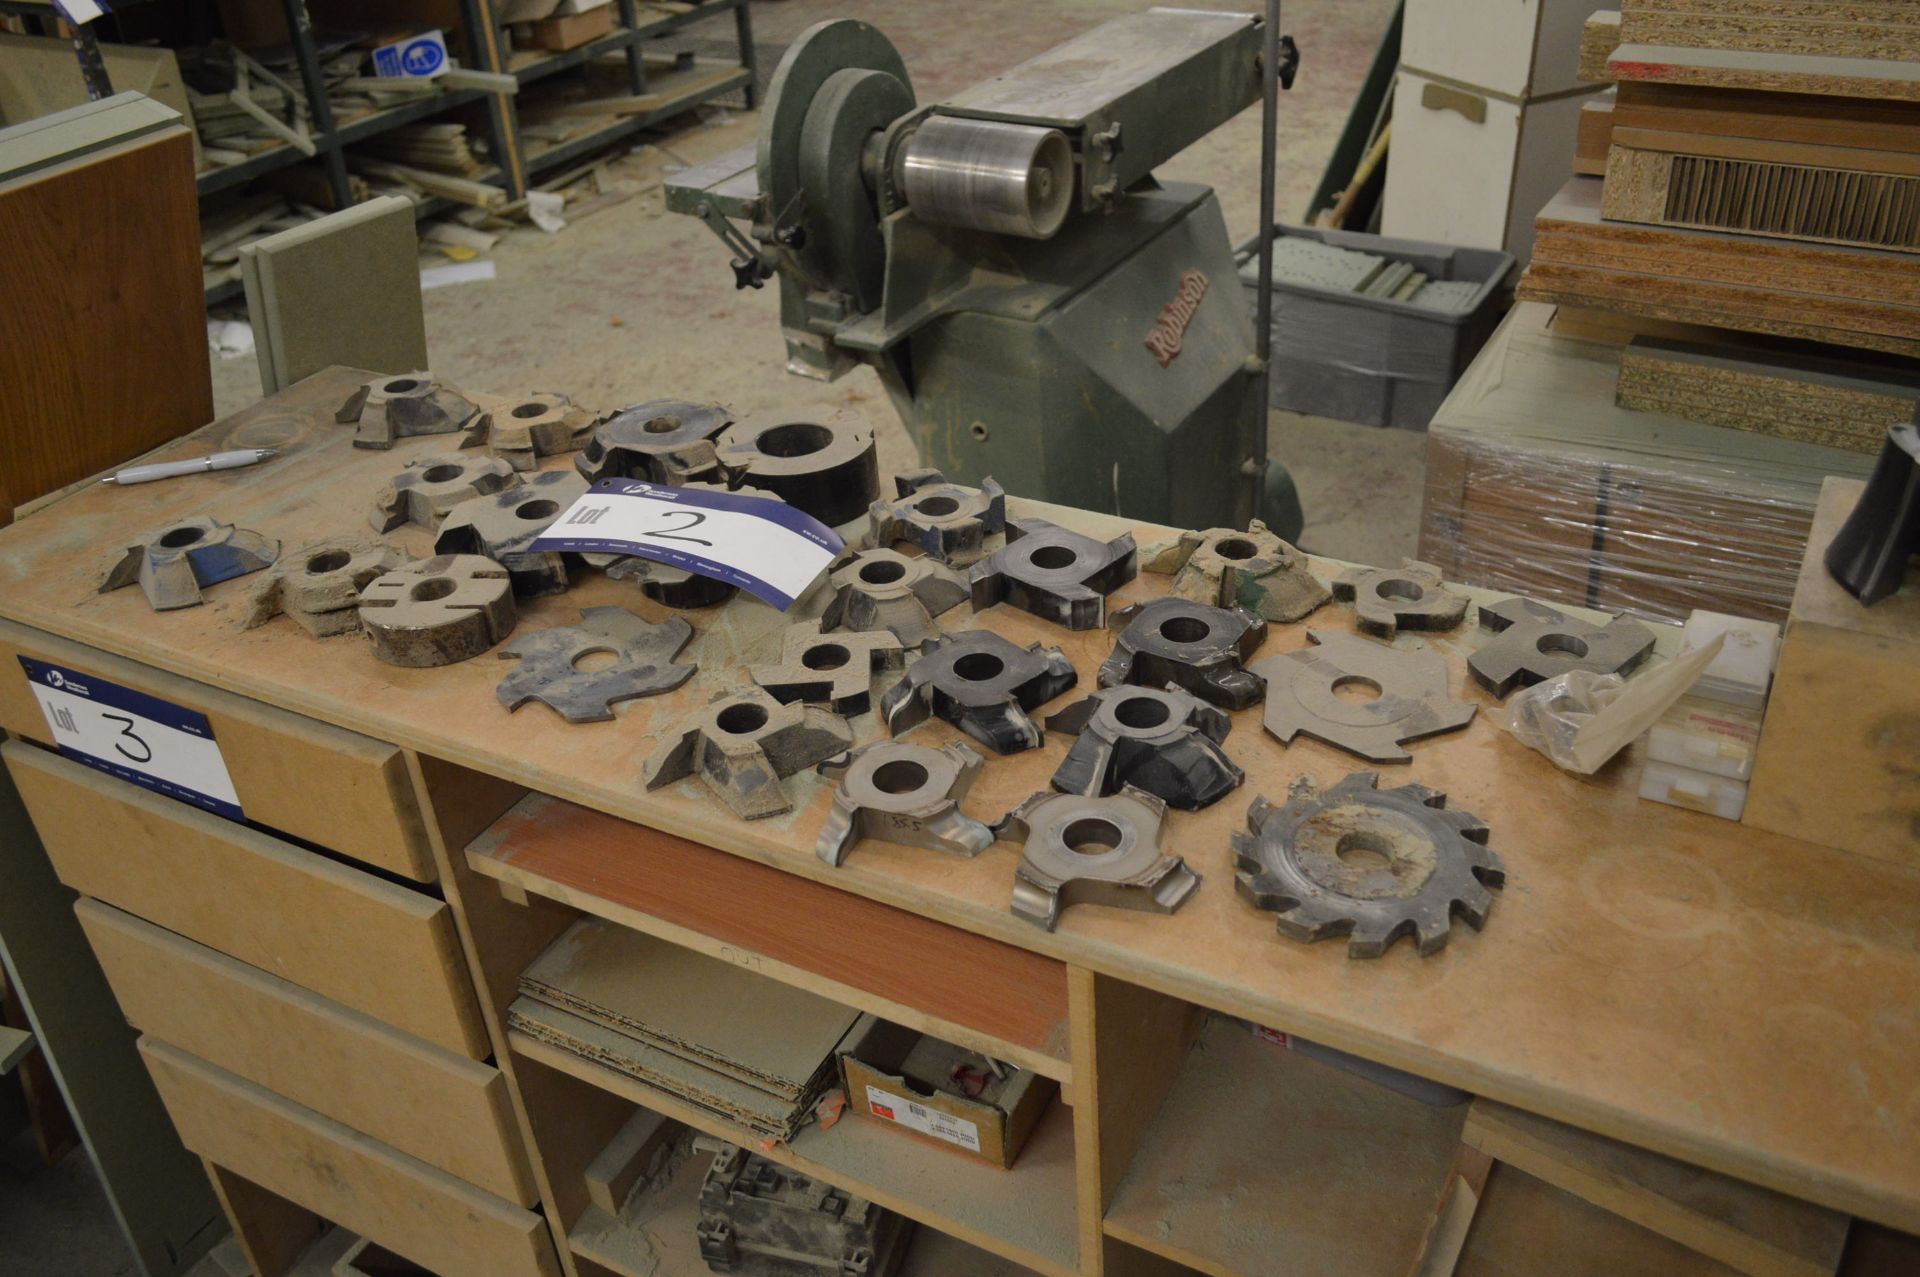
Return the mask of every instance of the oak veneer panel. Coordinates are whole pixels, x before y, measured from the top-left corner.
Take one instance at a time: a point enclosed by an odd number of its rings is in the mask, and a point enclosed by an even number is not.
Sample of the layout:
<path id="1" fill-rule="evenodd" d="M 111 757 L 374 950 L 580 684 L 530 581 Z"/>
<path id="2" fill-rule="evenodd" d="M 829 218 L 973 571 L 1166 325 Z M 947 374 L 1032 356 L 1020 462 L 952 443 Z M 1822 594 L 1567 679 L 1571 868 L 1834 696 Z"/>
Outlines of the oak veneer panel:
<path id="1" fill-rule="evenodd" d="M 504 1198 L 529 1206 L 537 1201 L 502 1076 L 496 1068 L 436 1047 L 353 1010 L 98 901 L 81 899 L 75 908 L 126 1017 L 136 1028 Z"/>
<path id="2" fill-rule="evenodd" d="M 1756 91 L 1741 91 L 1649 83 L 1627 83 L 1617 86 L 1614 125 L 1620 128 L 1707 134 L 1777 143 L 1920 153 L 1920 104 L 1868 99 L 1835 99 L 1830 97 Z"/>
<path id="3" fill-rule="evenodd" d="M 490 1054 L 449 908 L 440 900 L 400 887 L 32 746 L 10 741 L 0 748 L 60 879 L 72 887 L 453 1051 L 480 1059 Z"/>
<path id="4" fill-rule="evenodd" d="M 192 139 L 188 128 L 173 126 L 10 181 L 0 181 L 0 244 L 6 245 L 6 302 L 0 306 L 0 387 L 5 387 L 6 411 L 0 418 L 0 525 L 12 518 L 12 508 L 103 470 L 207 423 L 213 415 Z"/>
<path id="5" fill-rule="evenodd" d="M 1067 969 L 1058 961 L 850 894 L 590 809 L 536 795 L 520 803 L 474 843 L 475 855 L 515 873 L 564 884 L 587 885 L 600 897 L 681 927 L 1054 1058 L 1066 1059 Z"/>
<path id="6" fill-rule="evenodd" d="M 437 874 L 401 751 L 383 742 L 22 626 L 0 621 L 0 727 L 15 736 L 55 744 L 17 658 L 23 655 L 101 677 L 206 714 L 248 819 L 416 881 L 433 882 Z"/>
<path id="7" fill-rule="evenodd" d="M 559 1268 L 545 1221 L 538 1215 L 504 1201 L 148 1035 L 139 1047 L 186 1146 L 210 1161 L 283 1198 L 372 1240 L 435 1272 L 470 1277 L 557 1277 Z"/>

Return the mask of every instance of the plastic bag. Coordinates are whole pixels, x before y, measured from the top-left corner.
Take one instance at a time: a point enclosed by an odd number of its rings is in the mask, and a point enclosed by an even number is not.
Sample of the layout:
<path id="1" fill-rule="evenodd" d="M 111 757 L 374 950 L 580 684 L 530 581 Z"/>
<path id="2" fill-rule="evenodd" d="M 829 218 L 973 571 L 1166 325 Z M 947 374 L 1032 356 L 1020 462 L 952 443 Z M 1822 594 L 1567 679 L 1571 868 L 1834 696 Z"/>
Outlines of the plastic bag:
<path id="1" fill-rule="evenodd" d="M 1573 750 L 1578 731 L 1624 692 L 1627 680 L 1616 674 L 1601 675 L 1586 671 L 1573 671 L 1520 690 L 1488 715 L 1492 721 L 1529 747 L 1542 753 L 1563 770 L 1580 771 Z"/>

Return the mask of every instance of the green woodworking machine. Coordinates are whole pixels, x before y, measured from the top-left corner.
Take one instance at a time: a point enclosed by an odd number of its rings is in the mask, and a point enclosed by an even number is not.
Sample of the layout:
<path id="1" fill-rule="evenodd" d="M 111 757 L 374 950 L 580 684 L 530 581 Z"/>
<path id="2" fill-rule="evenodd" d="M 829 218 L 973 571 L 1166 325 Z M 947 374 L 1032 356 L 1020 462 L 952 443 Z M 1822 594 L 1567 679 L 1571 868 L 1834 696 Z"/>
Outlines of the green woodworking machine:
<path id="1" fill-rule="evenodd" d="M 1019 495 L 1184 527 L 1239 526 L 1258 516 L 1288 537 L 1299 533 L 1299 503 L 1285 471 L 1266 465 L 1265 362 L 1215 193 L 1207 186 L 1155 181 L 1155 168 L 1268 92 L 1265 222 L 1270 223 L 1273 83 L 1292 80 L 1293 48 L 1255 15 L 1158 8 L 1116 19 L 939 104 L 919 105 L 900 54 L 877 29 L 853 20 L 814 25 L 789 48 L 770 83 L 758 143 L 678 174 L 666 187 L 669 208 L 701 217 L 729 247 L 741 288 L 778 277 L 789 371 L 831 381 L 861 361 L 875 366 L 919 448 L 922 462 L 963 483 L 991 474 Z"/>

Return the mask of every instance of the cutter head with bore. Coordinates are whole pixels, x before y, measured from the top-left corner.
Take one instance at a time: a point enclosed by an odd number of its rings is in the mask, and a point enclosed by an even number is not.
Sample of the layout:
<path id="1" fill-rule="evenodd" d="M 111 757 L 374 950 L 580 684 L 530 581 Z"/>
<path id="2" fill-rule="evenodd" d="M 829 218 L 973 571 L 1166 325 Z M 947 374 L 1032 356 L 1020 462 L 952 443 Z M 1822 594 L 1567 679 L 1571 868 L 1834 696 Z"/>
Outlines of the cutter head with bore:
<path id="1" fill-rule="evenodd" d="M 1179 857 L 1162 852 L 1158 841 L 1166 804 L 1141 790 L 1127 788 L 1110 797 L 1095 797 L 1049 792 L 1036 793 L 993 826 L 998 839 L 1025 843 L 1017 874 L 1011 903 L 1014 914 L 1051 931 L 1065 908 L 1081 903 L 1172 914 L 1199 888 L 1202 879 Z"/>
<path id="2" fill-rule="evenodd" d="M 1143 553 L 1143 570 L 1173 576 L 1167 595 L 1223 608 L 1239 608 L 1270 622 L 1291 623 L 1301 620 L 1330 599 L 1328 587 L 1312 574 L 1307 557 L 1255 519 L 1244 532 L 1229 527 L 1185 532 L 1177 539 L 1151 548 Z"/>
<path id="3" fill-rule="evenodd" d="M 1115 614 L 1112 623 L 1120 629 L 1112 653 L 1099 669 L 1098 680 L 1102 688 L 1131 684 L 1158 688 L 1173 683 L 1216 705 L 1233 711 L 1257 703 L 1265 692 L 1262 680 L 1241 664 L 1265 641 L 1267 622 L 1251 613 L 1165 597 L 1133 605 Z"/>
<path id="4" fill-rule="evenodd" d="M 878 671 L 901 668 L 905 662 L 905 649 L 897 638 L 886 630 L 850 631 L 823 634 L 819 622 L 795 624 L 785 632 L 780 664 L 754 667 L 749 672 L 755 683 L 784 703 L 799 702 L 824 705 L 847 718 L 866 713 L 871 707 L 871 681 Z"/>
<path id="5" fill-rule="evenodd" d="M 719 471 L 730 486 L 748 485 L 765 489 L 828 526 L 840 526 L 864 515 L 880 491 L 876 443 L 872 428 L 854 412 L 840 410 L 824 412 L 763 414 L 731 424 L 715 442 Z"/>
<path id="6" fill-rule="evenodd" d="M 675 659 L 692 637 L 692 627 L 681 617 L 653 624 L 618 606 L 583 609 L 579 624 L 520 634 L 498 651 L 499 657 L 521 662 L 497 687 L 496 696 L 510 712 L 534 700 L 545 704 L 571 723 L 613 721 L 613 704 L 671 691 L 685 683 L 699 668 L 696 663 L 676 664 Z M 615 661 L 601 669 L 581 669 L 577 662 L 594 654 L 612 655 Z"/>
<path id="7" fill-rule="evenodd" d="M 971 564 L 987 554 L 987 539 L 1003 534 L 1006 526 L 1005 491 L 989 476 L 977 490 L 949 483 L 938 469 L 922 469 L 895 476 L 896 500 L 874 502 L 869 509 L 871 545 L 884 548 L 901 541 L 918 545 L 928 556 L 956 566 Z"/>
<path id="8" fill-rule="evenodd" d="M 882 697 L 881 714 L 894 737 L 934 715 L 950 723 L 999 754 L 1009 754 L 1039 746 L 1042 732 L 1027 713 L 1071 688 L 1078 679 L 1072 663 L 1059 648 L 1023 647 L 990 631 L 976 630 L 929 642 L 903 678 Z"/>
<path id="9" fill-rule="evenodd" d="M 1104 796 L 1128 786 L 1148 793 L 1179 810 L 1200 810 L 1223 797 L 1243 782 L 1244 772 L 1228 758 L 1221 745 L 1231 729 L 1227 714 L 1174 685 L 1166 688 L 1122 687 L 1101 690 L 1046 719 L 1049 730 L 1077 734 L 1073 745 L 1051 779 L 1052 787 L 1064 793 Z"/>
<path id="10" fill-rule="evenodd" d="M 537 470 L 540 458 L 582 450 L 600 419 L 599 415 L 573 402 L 569 396 L 558 392 L 537 392 L 509 400 L 479 414 L 469 426 L 463 448 L 485 447 L 516 471 Z"/>
<path id="11" fill-rule="evenodd" d="M 1358 627 L 1366 633 L 1390 639 L 1400 630 L 1444 631 L 1454 629 L 1464 617 L 1470 600 L 1446 590 L 1438 567 L 1407 558 L 1398 569 L 1355 567 L 1333 581 L 1333 594 L 1337 599 L 1353 602 Z"/>
<path id="12" fill-rule="evenodd" d="M 960 741 L 938 748 L 881 740 L 819 764 L 820 773 L 838 781 L 831 810 L 815 844 L 819 857 L 837 867 L 851 848 L 862 840 L 872 839 L 972 857 L 985 850 L 995 839 L 991 828 L 961 812 L 959 805 L 984 763 L 981 755 Z"/>
<path id="13" fill-rule="evenodd" d="M 428 455 L 411 461 L 375 495 L 368 517 L 373 530 L 384 533 L 408 524 L 433 529 L 453 508 L 473 498 L 488 496 L 520 485 L 521 479 L 510 464 L 502 458 L 455 454 Z"/>
<path id="14" fill-rule="evenodd" d="M 890 549 L 848 550 L 827 571 L 831 597 L 821 618 L 822 631 L 889 631 L 907 648 L 918 648 L 942 633 L 936 619 L 968 598 L 967 584 L 959 572 L 929 557 L 911 558 Z"/>
<path id="15" fill-rule="evenodd" d="M 1656 637 L 1646 626 L 1619 616 L 1599 626 L 1530 600 L 1514 598 L 1479 609 L 1480 626 L 1494 635 L 1469 657 L 1468 667 L 1475 680 L 1494 695 L 1504 697 L 1517 687 L 1528 686 L 1576 669 L 1599 674 L 1625 674 L 1638 666 L 1652 650 Z"/>
<path id="16" fill-rule="evenodd" d="M 1267 730 L 1285 744 L 1302 734 L 1375 762 L 1405 762 L 1412 758 L 1402 744 L 1465 727 L 1475 717 L 1475 705 L 1448 700 L 1448 664 L 1441 654 L 1429 648 L 1415 650 L 1396 648 L 1345 633 L 1308 631 L 1308 648 L 1258 661 L 1249 668 L 1266 682 L 1264 721 Z M 1337 690 L 1353 684 L 1370 689 L 1379 695 L 1367 701 L 1342 699 Z"/>
<path id="17" fill-rule="evenodd" d="M 1431 955 L 1446 945 L 1454 917 L 1481 929 L 1494 902 L 1489 890 L 1505 884 L 1502 861 L 1485 846 L 1489 830 L 1471 814 L 1445 808 L 1445 794 L 1414 784 L 1378 790 L 1376 772 L 1356 772 L 1321 793 L 1310 784 L 1298 785 L 1283 807 L 1258 797 L 1249 808 L 1246 832 L 1233 835 L 1237 891 L 1258 909 L 1275 912 L 1281 935 L 1306 942 L 1346 935 L 1350 958 L 1380 957 L 1401 936 L 1413 936 L 1420 955 Z"/>
<path id="18" fill-rule="evenodd" d="M 732 413 L 722 405 L 658 398 L 623 409 L 595 427 L 573 464 L 580 475 L 591 483 L 608 478 L 630 478 L 674 486 L 717 475 L 717 462 L 713 440 L 734 421 Z"/>
<path id="19" fill-rule="evenodd" d="M 506 637 L 516 627 L 518 615 L 509 574 L 499 563 L 479 555 L 443 555 L 403 565 L 368 583 L 361 593 L 359 608 L 361 626 L 368 634 L 375 656 L 390 665 L 417 668 L 443 666 L 476 657 Z"/>
<path id="20" fill-rule="evenodd" d="M 970 582 L 973 609 L 977 612 L 1003 602 L 1073 630 L 1095 629 L 1105 623 L 1105 597 L 1137 576 L 1137 549 L 1130 531 L 1106 543 L 1040 519 L 1009 519 L 1006 525 L 1007 545 L 971 567 Z"/>
<path id="21" fill-rule="evenodd" d="M 755 819 L 785 814 L 793 805 L 782 781 L 850 749 L 853 735 L 845 720 L 827 710 L 797 704 L 783 705 L 758 687 L 724 694 L 682 722 L 642 768 L 646 789 L 655 790 L 696 773 L 739 819 Z"/>
<path id="22" fill-rule="evenodd" d="M 516 595 L 524 599 L 562 593 L 569 584 L 568 554 L 557 551 L 534 551 L 531 546 L 573 502 L 585 494 L 589 485 L 577 475 L 559 469 L 533 474 L 520 486 L 460 503 L 447 514 L 436 537 L 435 548 L 438 554 L 477 554 L 491 558 L 509 570 Z"/>
<path id="23" fill-rule="evenodd" d="M 352 444 L 356 447 L 380 450 L 390 449 L 400 439 L 418 436 L 455 433 L 465 428 L 478 412 L 477 406 L 459 391 L 435 379 L 430 372 L 422 371 L 402 375 L 377 378 L 360 386 L 334 415 L 338 424 L 358 424 Z"/>
<path id="24" fill-rule="evenodd" d="M 261 577 L 252 594 L 250 610 L 242 628 L 251 629 L 267 623 L 274 615 L 285 614 L 314 638 L 325 638 L 356 632 L 361 628 L 358 610 L 361 590 L 373 580 L 400 565 L 404 557 L 399 551 L 380 543 L 353 539 L 316 541 L 282 558 Z"/>
<path id="25" fill-rule="evenodd" d="M 261 534 L 202 516 L 182 520 L 158 529 L 126 548 L 97 589 L 101 594 L 138 582 L 150 606 L 156 611 L 175 610 L 203 603 L 202 588 L 270 567 L 279 558 L 280 542 Z"/>

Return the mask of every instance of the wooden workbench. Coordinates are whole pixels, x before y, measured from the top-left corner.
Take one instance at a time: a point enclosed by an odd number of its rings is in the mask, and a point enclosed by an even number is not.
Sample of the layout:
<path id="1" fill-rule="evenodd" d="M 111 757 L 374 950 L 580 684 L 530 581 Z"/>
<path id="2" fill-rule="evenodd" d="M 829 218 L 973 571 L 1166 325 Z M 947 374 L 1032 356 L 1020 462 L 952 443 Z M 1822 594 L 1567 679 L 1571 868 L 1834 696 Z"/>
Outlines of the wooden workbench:
<path id="1" fill-rule="evenodd" d="M 509 715 L 492 694 L 506 667 L 489 656 L 440 670 L 381 665 L 358 637 L 316 642 L 284 619 L 243 631 L 248 581 L 212 587 L 206 606 L 156 615 L 137 591 L 93 592 L 121 549 L 179 517 L 205 514 L 280 538 L 287 553 L 320 537 L 362 533 L 372 493 L 411 457 L 449 450 L 448 438 L 411 440 L 391 452 L 356 451 L 330 414 L 358 378 L 334 369 L 155 455 L 272 445 L 282 455 L 256 468 L 130 488 L 89 487 L 0 533 L 0 727 L 35 741 L 48 735 L 12 655 L 37 655 L 186 700 L 227 696 L 289 712 L 321 734 L 396 748 L 426 824 L 428 857 L 405 875 L 443 894 L 479 995 L 478 1043 L 436 1021 L 442 1043 L 500 1067 L 518 1131 L 529 1138 L 536 1209 L 565 1234 L 587 1217 L 576 1173 L 638 1102 L 732 1135 L 637 1085 L 506 1034 L 501 1013 L 523 965 L 580 911 L 607 917 L 1011 1058 L 1063 1080 L 1067 1097 L 1012 1172 L 981 1172 L 910 1141 L 904 1154 L 871 1132 L 810 1132 L 777 1154 L 1043 1273 L 1134 1272 L 1152 1253 L 1212 1272 L 1240 1272 L 1212 1223 L 1183 1232 L 1162 1185 L 1231 1194 L 1262 1227 L 1331 1210 L 1408 1149 L 1390 1145 L 1313 1181 L 1311 1205 L 1286 1170 L 1295 1125 L 1237 1132 L 1263 1149 L 1271 1180 L 1225 1171 L 1206 1147 L 1153 1128 L 1162 1100 L 1178 1087 L 1198 1008 L 1241 1017 L 1861 1217 L 1920 1231 L 1920 950 L 1920 874 L 1636 798 L 1637 757 L 1591 780 L 1568 777 L 1485 720 L 1491 703 L 1463 675 L 1477 631 L 1397 640 L 1447 653 L 1456 694 L 1484 707 L 1467 731 L 1414 745 L 1412 764 L 1383 768 L 1382 785 L 1417 780 L 1483 820 L 1509 875 L 1483 933 L 1459 925 L 1445 951 L 1423 960 L 1405 943 L 1375 962 L 1349 960 L 1343 944 L 1293 944 L 1234 893 L 1228 840 L 1255 794 L 1279 799 L 1298 775 L 1329 783 L 1360 767 L 1350 756 L 1305 740 L 1286 748 L 1261 730 L 1258 708 L 1236 714 L 1227 752 L 1248 772 L 1245 787 L 1205 812 L 1170 814 L 1165 841 L 1207 881 L 1173 917 L 1078 906 L 1047 934 L 1007 911 L 1017 848 L 1001 843 L 973 861 L 865 842 L 835 871 L 812 854 L 831 786 L 812 774 L 787 781 L 799 804 L 786 818 L 740 823 L 693 781 L 648 794 L 640 765 L 685 712 L 746 681 L 742 668 L 775 656 L 783 617 L 747 597 L 691 616 L 699 674 L 673 694 L 622 705 L 616 723 L 570 726 L 537 705 Z M 1067 744 L 1051 736 L 1043 749 L 989 761 L 965 806 L 989 821 L 1047 783 Z M 945 620 L 1065 648 L 1088 693 L 1111 636 L 1068 632 L 1003 606 Z M 595 573 L 564 595 L 522 605 L 522 629 L 573 623 L 581 608 L 616 603 L 657 620 L 665 610 Z M 1394 1271 L 1406 1263 L 1401 1232 L 1386 1227 L 1370 1254 L 1382 1267 L 1303 1267 L 1301 1271 Z M 1443 1173 L 1457 1130 L 1411 1121 Z M 1102 536 L 1128 525 L 1102 515 L 1047 509 L 1047 515 Z M 1144 574 L 1109 601 L 1113 607 L 1163 592 L 1168 578 Z M 1301 625 L 1273 627 L 1263 655 L 1305 646 Z M 1249 1093 L 1289 1083 L 1255 1059 L 1243 1081 Z M 618 1271 L 559 1246 L 565 1272 Z M 1309 625 L 1347 629 L 1351 611 L 1330 603 Z M 936 746 L 959 734 L 936 720 L 911 737 Z M 419 554 L 429 535 L 411 527 L 388 539 Z M 282 830 L 357 855 L 289 818 Z M 880 732 L 869 715 L 853 721 L 858 744 Z M 1143 547 L 1168 532 L 1136 527 Z"/>

